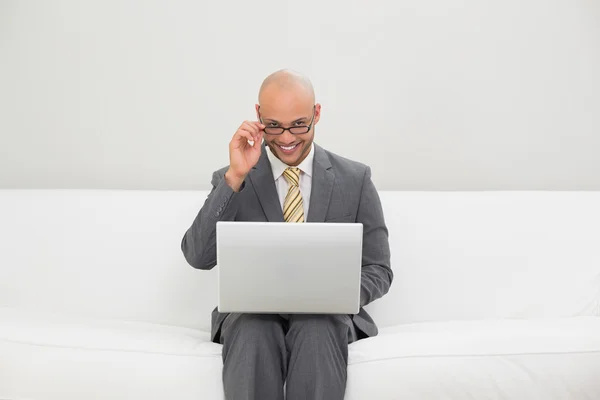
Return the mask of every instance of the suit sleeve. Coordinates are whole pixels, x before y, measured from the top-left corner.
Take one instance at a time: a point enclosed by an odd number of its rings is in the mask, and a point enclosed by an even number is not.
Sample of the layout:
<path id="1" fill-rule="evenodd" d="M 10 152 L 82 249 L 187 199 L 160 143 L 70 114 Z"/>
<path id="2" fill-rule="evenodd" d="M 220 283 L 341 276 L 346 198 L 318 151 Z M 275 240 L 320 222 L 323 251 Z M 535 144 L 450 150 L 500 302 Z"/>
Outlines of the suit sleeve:
<path id="1" fill-rule="evenodd" d="M 381 202 L 376 189 L 371 179 L 371 169 L 367 167 L 364 175 L 360 200 L 357 215 L 357 222 L 363 223 L 363 247 L 360 303 L 361 307 L 366 305 L 386 294 L 390 288 L 393 278 L 393 273 L 390 264 L 390 251 L 388 237 L 388 230 L 385 223 Z"/>
<path id="2" fill-rule="evenodd" d="M 192 224 L 183 237 L 181 244 L 181 248 L 187 262 L 194 268 L 208 270 L 213 268 L 216 264 L 216 223 L 219 221 L 234 221 L 236 215 L 239 203 L 239 197 L 245 186 L 245 182 L 238 193 L 234 192 L 224 179 L 224 170 L 213 172 L 212 183 L 212 189 Z"/>

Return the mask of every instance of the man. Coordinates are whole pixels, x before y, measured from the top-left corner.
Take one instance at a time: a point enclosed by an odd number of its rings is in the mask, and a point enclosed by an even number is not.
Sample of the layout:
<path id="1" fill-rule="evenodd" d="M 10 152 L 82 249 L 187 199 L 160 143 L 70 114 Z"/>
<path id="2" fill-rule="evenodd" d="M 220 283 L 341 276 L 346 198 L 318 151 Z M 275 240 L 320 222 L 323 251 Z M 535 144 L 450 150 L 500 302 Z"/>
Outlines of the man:
<path id="1" fill-rule="evenodd" d="M 362 307 L 386 294 L 393 280 L 387 231 L 379 198 L 372 181 L 369 167 L 333 154 L 313 143 L 315 128 L 321 116 L 321 105 L 316 103 L 313 88 L 309 80 L 300 74 L 285 69 L 268 76 L 260 88 L 259 102 L 256 106 L 257 121 L 245 121 L 235 133 L 229 145 L 230 165 L 213 173 L 211 191 L 198 215 L 182 239 L 182 249 L 188 263 L 198 269 L 210 269 L 216 265 L 216 221 L 358 222 L 363 224 L 363 247 L 360 301 L 361 309 L 358 315 L 287 315 L 221 314 L 214 309 L 212 323 L 212 340 L 223 345 L 223 380 L 226 399 L 283 400 L 284 382 L 287 400 L 340 400 L 344 397 L 347 373 L 348 344 L 361 338 L 377 335 L 377 327 Z"/>

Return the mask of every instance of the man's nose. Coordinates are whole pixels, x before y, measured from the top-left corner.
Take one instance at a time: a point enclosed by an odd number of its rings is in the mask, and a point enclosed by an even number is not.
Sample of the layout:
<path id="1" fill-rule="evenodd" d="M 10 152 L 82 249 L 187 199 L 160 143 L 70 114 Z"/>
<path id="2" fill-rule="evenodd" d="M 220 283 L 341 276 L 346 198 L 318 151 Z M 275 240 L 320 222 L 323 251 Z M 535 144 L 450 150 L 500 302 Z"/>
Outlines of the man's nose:
<path id="1" fill-rule="evenodd" d="M 283 132 L 283 133 L 281 136 L 281 141 L 284 143 L 292 143 L 296 141 L 296 136 L 291 133 L 287 130 Z"/>

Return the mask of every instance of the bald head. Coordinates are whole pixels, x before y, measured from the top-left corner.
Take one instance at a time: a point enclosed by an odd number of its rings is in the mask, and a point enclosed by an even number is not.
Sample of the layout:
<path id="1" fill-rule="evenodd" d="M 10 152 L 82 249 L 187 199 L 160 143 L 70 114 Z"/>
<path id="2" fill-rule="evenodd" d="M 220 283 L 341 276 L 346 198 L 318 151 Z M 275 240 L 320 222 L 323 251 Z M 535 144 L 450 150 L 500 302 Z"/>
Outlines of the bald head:
<path id="1" fill-rule="evenodd" d="M 312 84 L 307 77 L 297 72 L 285 69 L 278 71 L 270 75 L 264 80 L 259 93 L 259 104 L 255 105 L 258 120 L 266 127 L 264 138 L 266 145 L 270 148 L 271 152 L 285 164 L 289 166 L 297 166 L 307 157 L 312 147 L 315 131 L 315 126 L 319 122 L 321 113 L 321 105 L 315 102 L 315 96 Z"/>
<path id="2" fill-rule="evenodd" d="M 294 94 L 299 97 L 304 98 L 313 105 L 315 102 L 315 96 L 313 87 L 311 81 L 305 76 L 295 71 L 284 69 L 275 72 L 268 76 L 262 83 L 259 93 L 259 103 L 261 104 L 277 94 L 282 93 Z"/>

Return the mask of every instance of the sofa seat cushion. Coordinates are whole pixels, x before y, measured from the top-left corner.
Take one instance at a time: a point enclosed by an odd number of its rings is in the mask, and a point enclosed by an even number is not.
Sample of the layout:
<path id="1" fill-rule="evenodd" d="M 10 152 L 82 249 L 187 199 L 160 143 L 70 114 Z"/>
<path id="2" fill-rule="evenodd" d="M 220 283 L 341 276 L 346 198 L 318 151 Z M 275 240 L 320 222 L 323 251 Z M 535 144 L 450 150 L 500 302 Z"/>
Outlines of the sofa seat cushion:
<path id="1" fill-rule="evenodd" d="M 352 344 L 348 374 L 348 399 L 355 400 L 367 398 L 388 399 L 408 398 L 431 399 L 524 399 L 528 398 L 559 399 L 595 399 L 600 397 L 600 317 L 575 317 L 562 319 L 456 321 L 409 324 L 382 329 L 379 336 Z"/>
<path id="2" fill-rule="evenodd" d="M 522 320 L 459 321 L 408 324 L 382 329 L 379 336 L 359 341 L 350 346 L 346 400 L 416 398 L 424 400 L 435 399 L 518 399 L 532 398 L 581 400 L 600 398 L 600 317 L 575 317 L 566 319 Z M 196 399 L 223 399 L 221 346 L 210 342 L 208 333 L 192 329 L 139 322 L 107 321 L 42 314 L 0 307 L 0 353 L 5 356 L 0 365 L 0 398 L 92 399 L 161 398 Z M 31 378 L 36 376 L 36 385 L 30 385 Z"/>
<path id="3" fill-rule="evenodd" d="M 210 399 L 223 399 L 221 346 L 209 341 L 209 333 L 186 328 L 149 323 L 99 320 L 28 312 L 0 307 L 0 399 L 95 400 L 113 399 L 117 400 L 134 399 L 166 399 L 171 398 L 183 400 Z"/>
<path id="4" fill-rule="evenodd" d="M 131 351 L 192 356 L 221 356 L 221 346 L 210 342 L 210 333 L 188 328 L 151 323 L 89 319 L 30 312 L 9 308 L 0 308 L 0 340 L 43 346 L 67 347 L 84 349 L 99 350 Z"/>

